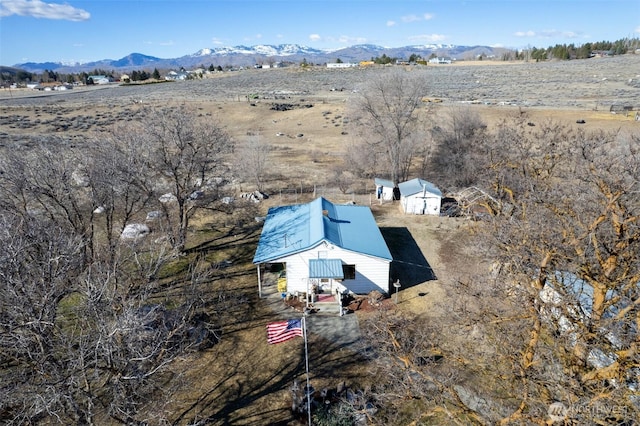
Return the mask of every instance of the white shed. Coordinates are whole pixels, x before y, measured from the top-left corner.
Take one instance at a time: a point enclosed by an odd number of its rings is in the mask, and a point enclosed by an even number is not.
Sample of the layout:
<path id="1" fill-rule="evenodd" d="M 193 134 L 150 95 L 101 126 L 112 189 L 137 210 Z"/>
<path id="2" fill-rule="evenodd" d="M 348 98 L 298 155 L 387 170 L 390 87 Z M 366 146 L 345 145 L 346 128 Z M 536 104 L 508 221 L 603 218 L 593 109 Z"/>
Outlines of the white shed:
<path id="1" fill-rule="evenodd" d="M 426 214 L 439 216 L 442 196 L 442 192 L 432 183 L 422 179 L 417 178 L 399 184 L 400 196 L 400 204 L 404 213 L 411 214 L 418 214 L 422 215 Z"/>
<path id="2" fill-rule="evenodd" d="M 393 200 L 394 194 L 394 185 L 392 181 L 387 179 L 375 178 L 374 181 L 376 189 L 376 199 L 380 200 L 389 201 Z"/>

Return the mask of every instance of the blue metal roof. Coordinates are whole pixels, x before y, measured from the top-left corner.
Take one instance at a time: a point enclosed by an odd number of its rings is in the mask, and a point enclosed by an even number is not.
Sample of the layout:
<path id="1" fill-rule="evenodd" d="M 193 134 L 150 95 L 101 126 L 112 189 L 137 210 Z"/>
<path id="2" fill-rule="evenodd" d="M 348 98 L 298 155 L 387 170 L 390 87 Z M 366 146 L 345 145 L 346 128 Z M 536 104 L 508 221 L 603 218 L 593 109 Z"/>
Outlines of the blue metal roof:
<path id="1" fill-rule="evenodd" d="M 370 209 L 366 206 L 334 204 L 320 196 L 310 203 L 270 208 L 266 217 L 254 258 L 252 263 L 260 263 L 273 261 L 288 255 L 304 251 L 313 247 L 322 242 L 326 241 L 344 249 L 385 259 L 391 261 L 392 257 Z"/>
<path id="2" fill-rule="evenodd" d="M 342 261 L 339 259 L 309 259 L 309 278 L 323 278 L 342 279 L 344 278 L 344 274 L 342 266 Z"/>
<path id="3" fill-rule="evenodd" d="M 400 192 L 401 196 L 410 196 L 415 194 L 420 193 L 426 190 L 430 195 L 434 195 L 442 197 L 442 192 L 432 183 L 422 179 L 416 178 L 408 181 L 403 182 L 398 185 Z"/>

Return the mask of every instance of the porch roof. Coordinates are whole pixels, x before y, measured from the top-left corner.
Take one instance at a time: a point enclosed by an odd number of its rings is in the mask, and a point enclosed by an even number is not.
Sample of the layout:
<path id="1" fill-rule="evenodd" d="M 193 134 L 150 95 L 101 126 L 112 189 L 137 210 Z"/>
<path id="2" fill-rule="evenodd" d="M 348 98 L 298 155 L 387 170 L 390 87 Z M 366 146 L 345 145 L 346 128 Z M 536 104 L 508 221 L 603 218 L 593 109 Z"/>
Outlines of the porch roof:
<path id="1" fill-rule="evenodd" d="M 322 278 L 343 279 L 344 275 L 342 265 L 342 261 L 339 259 L 309 259 L 309 278 Z"/>

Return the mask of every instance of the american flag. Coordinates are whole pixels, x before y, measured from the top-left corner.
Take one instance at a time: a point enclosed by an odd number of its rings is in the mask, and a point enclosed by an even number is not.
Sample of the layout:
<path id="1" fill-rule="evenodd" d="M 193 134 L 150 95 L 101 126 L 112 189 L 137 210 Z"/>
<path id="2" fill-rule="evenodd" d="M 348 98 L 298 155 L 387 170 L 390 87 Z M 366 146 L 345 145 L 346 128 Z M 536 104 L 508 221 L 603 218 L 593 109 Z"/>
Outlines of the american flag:
<path id="1" fill-rule="evenodd" d="M 272 323 L 267 325 L 267 335 L 269 344 L 275 344 L 283 342 L 298 336 L 303 336 L 302 324 L 300 319 L 289 319 L 291 320 Z"/>

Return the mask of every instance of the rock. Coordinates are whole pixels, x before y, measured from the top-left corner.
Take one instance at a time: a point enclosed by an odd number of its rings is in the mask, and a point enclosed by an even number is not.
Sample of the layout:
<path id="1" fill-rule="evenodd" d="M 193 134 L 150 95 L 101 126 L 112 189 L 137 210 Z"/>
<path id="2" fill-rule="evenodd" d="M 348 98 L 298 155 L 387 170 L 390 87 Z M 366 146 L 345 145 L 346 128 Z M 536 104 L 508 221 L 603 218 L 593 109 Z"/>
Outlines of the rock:
<path id="1" fill-rule="evenodd" d="M 79 170 L 73 171 L 71 176 L 73 180 L 75 185 L 81 187 L 88 187 L 90 183 L 89 178 L 85 173 Z"/>
<path id="2" fill-rule="evenodd" d="M 192 192 L 189 197 L 192 200 L 197 200 L 203 198 L 205 194 L 204 191 L 197 190 L 197 191 Z"/>
<path id="3" fill-rule="evenodd" d="M 155 211 L 151 211 L 147 213 L 146 218 L 147 221 L 151 221 L 159 218 L 162 216 L 162 212 L 157 210 Z"/>
<path id="4" fill-rule="evenodd" d="M 163 194 L 159 199 L 160 202 L 163 203 L 177 202 L 177 197 L 174 195 L 170 193 L 165 193 L 167 194 Z"/>
<path id="5" fill-rule="evenodd" d="M 121 239 L 125 239 L 129 240 L 142 238 L 150 233 L 150 228 L 144 224 L 133 223 L 125 226 L 120 237 Z"/>

